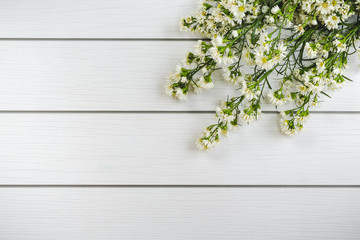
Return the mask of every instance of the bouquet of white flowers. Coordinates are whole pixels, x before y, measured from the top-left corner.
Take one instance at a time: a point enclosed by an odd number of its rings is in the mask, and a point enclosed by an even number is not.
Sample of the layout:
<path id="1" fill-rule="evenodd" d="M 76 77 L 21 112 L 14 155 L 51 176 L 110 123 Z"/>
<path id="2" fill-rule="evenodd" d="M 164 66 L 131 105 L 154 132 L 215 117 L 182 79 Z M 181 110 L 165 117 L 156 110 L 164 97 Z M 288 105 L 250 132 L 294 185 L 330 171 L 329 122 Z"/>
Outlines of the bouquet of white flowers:
<path id="1" fill-rule="evenodd" d="M 197 41 L 193 52 L 189 52 L 183 63 L 177 66 L 176 71 L 169 76 L 169 82 L 166 87 L 167 93 L 178 99 L 185 99 L 189 92 L 199 92 L 203 89 L 213 88 L 212 74 L 221 68 L 225 80 L 239 86 L 239 95 L 228 99 L 216 108 L 217 123 L 207 127 L 197 143 L 200 148 L 207 150 L 219 141 L 220 135 L 243 123 L 249 124 L 258 118 L 261 114 L 261 104 L 265 99 L 276 106 L 288 104 L 290 109 L 280 112 L 281 118 L 280 122 L 282 131 L 288 135 L 293 135 L 302 130 L 304 122 L 309 118 L 309 108 L 318 106 L 321 95 L 328 96 L 327 91 L 341 88 L 346 81 L 351 80 L 342 74 L 347 67 L 348 56 L 358 51 L 355 42 L 360 38 L 360 0 L 203 0 L 200 8 L 196 13 L 181 20 L 180 25 L 182 31 L 198 32 L 210 39 L 206 41 Z M 272 82 L 270 77 L 274 75 L 281 76 L 281 81 Z"/>

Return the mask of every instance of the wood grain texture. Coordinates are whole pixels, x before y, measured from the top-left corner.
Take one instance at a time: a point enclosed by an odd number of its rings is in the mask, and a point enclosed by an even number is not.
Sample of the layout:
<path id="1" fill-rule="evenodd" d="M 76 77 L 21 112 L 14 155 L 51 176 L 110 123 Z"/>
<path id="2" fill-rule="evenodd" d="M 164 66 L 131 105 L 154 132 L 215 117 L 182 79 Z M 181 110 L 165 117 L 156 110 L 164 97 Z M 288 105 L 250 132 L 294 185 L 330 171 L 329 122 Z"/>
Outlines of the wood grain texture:
<path id="1" fill-rule="evenodd" d="M 194 38 L 192 34 L 180 33 L 178 23 L 182 17 L 192 14 L 197 6 L 199 1 L 195 0 L 158 0 L 154 1 L 140 0 L 131 1 L 113 0 L 64 0 L 60 1 L 54 0 L 13 0 L 11 1 L 2 1 L 0 12 L 0 37 L 3 38 Z"/>
<path id="2" fill-rule="evenodd" d="M 164 94 L 165 77 L 175 69 L 175 65 L 181 61 L 186 52 L 192 49 L 194 41 L 46 41 L 1 41 L 0 48 L 0 110 L 78 110 L 153 111 L 170 111 L 179 110 L 212 111 L 219 102 L 225 100 L 228 95 L 235 96 L 239 94 L 235 87 L 221 80 L 222 76 L 214 76 L 216 87 L 199 95 L 191 95 L 188 101 L 179 103 Z M 348 71 L 348 75 L 355 81 L 347 84 L 341 91 L 332 93 L 333 99 L 321 98 L 325 102 L 319 111 L 360 111 L 360 78 L 358 66 L 360 61 L 357 57 L 353 57 L 351 67 Z M 263 110 L 275 110 L 274 106 L 266 105 Z"/>
<path id="3" fill-rule="evenodd" d="M 314 114 L 306 127 L 306 131 L 297 137 L 288 137 L 281 134 L 278 128 L 278 116 L 274 114 L 265 114 L 256 124 L 241 127 L 213 151 L 209 153 L 198 151 L 194 145 L 194 140 L 205 126 L 214 122 L 213 114 L 42 114 L 0 114 L 0 144 L 3 148 L 0 152 L 0 184 L 176 184 L 230 184 L 261 184 L 293 184 L 308 185 L 315 184 L 334 185 L 347 184 L 351 185 L 360 184 L 360 153 L 359 149 L 360 135 L 360 114 Z"/>
<path id="4" fill-rule="evenodd" d="M 288 189 L 284 188 L 276 189 L 196 189 L 171 188 L 157 189 L 98 188 L 94 189 L 74 188 L 44 188 L 38 189 L 20 188 L 12 189 L 2 188 L 0 192 L 0 238 L 8 240 L 46 240 L 75 239 L 79 240 L 142 239 L 177 240 L 189 239 L 230 240 L 234 239 L 261 240 L 306 240 L 310 239 L 325 240 L 354 240 L 359 238 L 360 232 L 360 210 L 358 202 L 360 195 L 360 189 Z"/>
<path id="5" fill-rule="evenodd" d="M 188 102 L 178 103 L 164 95 L 163 86 L 167 75 L 191 48 L 199 36 L 179 32 L 177 23 L 181 17 L 192 13 L 199 1 L 189 0 L 124 1 L 118 0 L 14 0 L 2 2 L 0 10 L 0 112 L 0 180 L 0 240 L 25 240 L 74 239 L 78 240 L 143 239 L 189 239 L 304 240 L 359 239 L 360 211 L 359 204 L 360 188 L 200 188 L 191 185 L 360 185 L 360 97 L 359 60 L 353 57 L 348 75 L 355 80 L 330 100 L 326 99 L 320 111 L 332 111 L 332 114 L 317 113 L 313 115 L 303 134 L 292 138 L 281 135 L 278 128 L 278 117 L 274 114 L 264 114 L 261 120 L 253 125 L 240 128 L 212 152 L 206 153 L 196 150 L 193 143 L 203 127 L 214 122 L 213 114 L 185 113 L 169 113 L 173 111 L 212 111 L 219 101 L 237 93 L 235 89 L 222 81 L 216 81 L 216 88 L 201 95 L 191 96 Z M 156 113 L 76 113 L 76 111 L 163 111 Z M 4 113 L 4 111 L 75 111 L 74 113 Z M 128 185 L 120 187 L 54 187 L 60 185 Z M 158 187 L 154 185 L 189 185 L 188 187 Z M 273 111 L 273 107 L 266 105 L 263 110 Z M 43 184 L 47 187 L 37 187 L 33 184 Z M 27 187 L 5 186 L 19 184 Z"/>

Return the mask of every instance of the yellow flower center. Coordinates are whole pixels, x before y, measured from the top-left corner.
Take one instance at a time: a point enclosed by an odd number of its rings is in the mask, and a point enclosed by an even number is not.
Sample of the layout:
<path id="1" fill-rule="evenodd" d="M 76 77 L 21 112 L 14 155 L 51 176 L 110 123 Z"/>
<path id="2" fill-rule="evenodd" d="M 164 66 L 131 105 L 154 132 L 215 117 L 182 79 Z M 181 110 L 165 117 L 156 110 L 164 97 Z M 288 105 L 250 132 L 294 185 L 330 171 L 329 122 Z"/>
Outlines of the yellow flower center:
<path id="1" fill-rule="evenodd" d="M 240 6 L 239 9 L 239 11 L 244 12 L 245 12 L 245 6 Z"/>
<path id="2" fill-rule="evenodd" d="M 323 8 L 327 9 L 329 6 L 329 4 L 325 2 L 323 2 L 322 5 Z"/>

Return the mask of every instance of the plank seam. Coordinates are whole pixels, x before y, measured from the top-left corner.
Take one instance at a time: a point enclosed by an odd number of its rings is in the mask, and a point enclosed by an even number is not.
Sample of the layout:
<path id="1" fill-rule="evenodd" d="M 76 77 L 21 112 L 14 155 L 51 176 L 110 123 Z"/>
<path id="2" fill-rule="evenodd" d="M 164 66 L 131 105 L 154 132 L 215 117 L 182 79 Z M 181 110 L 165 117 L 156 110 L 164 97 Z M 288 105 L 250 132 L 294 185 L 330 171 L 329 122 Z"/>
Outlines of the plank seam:
<path id="1" fill-rule="evenodd" d="M 17 114 L 15 113 L 24 114 L 80 114 L 213 114 L 216 112 L 214 111 L 179 111 L 177 110 L 173 111 L 169 111 L 135 110 L 126 110 L 122 111 L 112 110 L 0 110 L 0 114 L 2 113 L 6 113 Z M 360 114 L 360 111 L 310 111 L 311 114 Z M 278 114 L 280 111 L 262 111 L 262 113 L 267 114 Z"/>
<path id="2" fill-rule="evenodd" d="M 113 184 L 1 184 L 0 188 L 360 188 L 360 185 L 150 185 L 128 184 L 121 185 Z"/>
<path id="3" fill-rule="evenodd" d="M 210 39 L 204 38 L 0 38 L 0 41 L 196 41 L 200 40 L 205 41 L 210 41 Z"/>

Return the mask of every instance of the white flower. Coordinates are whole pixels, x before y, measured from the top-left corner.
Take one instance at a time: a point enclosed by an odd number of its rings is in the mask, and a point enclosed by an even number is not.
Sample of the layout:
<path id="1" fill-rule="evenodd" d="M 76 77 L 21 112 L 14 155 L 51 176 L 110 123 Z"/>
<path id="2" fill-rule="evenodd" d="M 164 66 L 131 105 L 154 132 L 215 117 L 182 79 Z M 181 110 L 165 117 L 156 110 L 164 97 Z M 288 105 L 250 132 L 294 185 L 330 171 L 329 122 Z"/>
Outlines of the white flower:
<path id="1" fill-rule="evenodd" d="M 315 58 L 316 57 L 318 53 L 317 52 L 316 47 L 312 46 L 307 42 L 305 45 L 305 51 L 308 57 L 313 58 Z"/>
<path id="2" fill-rule="evenodd" d="M 230 54 L 230 50 L 228 47 L 225 52 L 224 57 L 223 56 L 222 60 L 225 65 L 229 65 L 237 61 L 238 58 L 232 54 Z"/>
<path id="3" fill-rule="evenodd" d="M 183 24 L 187 23 L 187 22 L 189 18 L 184 18 L 186 19 L 181 19 L 179 23 L 179 25 L 180 31 L 184 32 L 188 32 L 187 31 L 189 28 Z"/>
<path id="4" fill-rule="evenodd" d="M 247 85 L 245 81 L 241 81 L 241 94 L 245 96 L 248 100 L 253 100 L 251 99 L 255 98 L 255 94 L 251 89 L 247 87 Z"/>
<path id="5" fill-rule="evenodd" d="M 313 93 L 318 94 L 323 90 L 322 86 L 317 84 L 315 84 L 308 82 L 310 83 L 307 83 L 308 90 Z"/>
<path id="6" fill-rule="evenodd" d="M 300 75 L 300 74 L 297 76 L 299 80 L 303 81 L 305 83 L 309 82 L 310 78 L 310 76 L 309 72 L 305 71 L 307 72 L 304 72 L 304 73 Z"/>
<path id="7" fill-rule="evenodd" d="M 303 34 L 305 32 L 304 28 L 302 24 L 300 24 L 296 26 L 295 30 L 301 34 Z"/>
<path id="8" fill-rule="evenodd" d="M 198 139 L 197 138 L 196 145 L 200 150 L 211 150 L 213 146 L 219 142 L 219 138 L 215 137 L 218 135 L 219 131 L 219 129 L 215 129 L 211 128 L 212 129 L 206 128 L 203 132 L 202 137 Z"/>
<path id="9" fill-rule="evenodd" d="M 286 104 L 287 99 L 282 95 L 278 94 L 275 93 L 277 92 L 269 92 L 267 96 L 269 102 L 274 105 L 277 106 L 282 106 L 285 102 Z"/>
<path id="10" fill-rule="evenodd" d="M 311 3 L 313 2 L 307 1 L 301 1 L 301 6 L 304 11 L 308 13 L 312 11 L 314 8 L 313 4 Z"/>
<path id="11" fill-rule="evenodd" d="M 243 18 L 245 17 L 245 14 L 246 8 L 239 0 L 238 4 L 240 5 L 233 5 L 230 9 L 230 10 L 234 15 L 239 23 L 241 23 Z"/>
<path id="12" fill-rule="evenodd" d="M 337 39 L 333 41 L 333 46 L 334 44 L 335 50 L 339 53 L 345 51 L 346 51 L 346 44 L 341 42 Z"/>
<path id="13" fill-rule="evenodd" d="M 175 94 L 175 98 L 179 100 L 186 100 L 187 98 L 187 96 L 186 96 L 181 88 L 176 88 L 174 94 Z"/>
<path id="14" fill-rule="evenodd" d="M 218 47 L 211 47 L 209 50 L 210 53 L 212 58 L 214 59 L 219 63 L 223 62 L 222 61 L 222 57 L 220 53 L 217 48 Z"/>
<path id="15" fill-rule="evenodd" d="M 297 130 L 296 129 L 292 129 L 288 128 L 287 129 L 283 128 L 282 130 L 285 135 L 289 136 L 293 136 L 297 134 Z"/>
<path id="16" fill-rule="evenodd" d="M 275 23 L 275 21 L 274 17 L 270 16 L 266 16 L 265 18 L 265 22 L 270 25 L 271 25 Z"/>
<path id="17" fill-rule="evenodd" d="M 171 84 L 165 86 L 165 91 L 168 96 L 174 96 L 174 90 Z"/>
<path id="18" fill-rule="evenodd" d="M 202 77 L 204 76 L 200 77 L 198 81 L 195 83 L 199 86 L 198 87 L 205 89 L 209 89 L 214 87 L 214 85 L 212 81 L 206 81 L 204 77 Z"/>
<path id="19" fill-rule="evenodd" d="M 319 0 L 321 1 L 318 0 L 317 2 L 318 2 L 317 10 L 320 14 L 325 15 L 329 14 L 334 10 L 334 6 L 330 3 L 327 2 L 327 0 L 323 1 Z"/>
<path id="20" fill-rule="evenodd" d="M 272 15 L 273 14 L 277 14 L 280 10 L 281 9 L 277 6 L 279 5 L 274 6 L 271 10 Z"/>
<path id="21" fill-rule="evenodd" d="M 244 48 L 243 52 L 242 53 L 242 58 L 245 62 L 247 64 L 251 66 L 255 64 L 255 62 L 253 58 L 251 57 L 251 53 L 249 49 L 248 48 Z M 359 55 L 360 57 L 360 54 Z"/>
<path id="22" fill-rule="evenodd" d="M 266 13 L 269 9 L 270 8 L 266 5 L 264 5 L 261 10 L 263 12 L 261 13 Z"/>
<path id="23" fill-rule="evenodd" d="M 200 138 L 201 139 L 197 139 L 195 143 L 198 149 L 203 150 L 208 150 L 209 148 L 204 144 L 202 139 Z"/>
<path id="24" fill-rule="evenodd" d="M 200 139 L 202 138 L 198 139 L 196 142 L 196 147 L 197 145 L 198 149 L 207 151 L 210 150 L 211 150 L 212 146 L 213 148 L 214 143 L 207 139 Z"/>
<path id="25" fill-rule="evenodd" d="M 240 75 L 241 76 L 235 77 L 231 76 L 231 72 L 228 68 L 224 68 L 223 71 L 224 71 L 223 76 L 225 80 L 236 85 L 238 85 L 242 82 L 244 81 L 244 77 Z"/>
<path id="26" fill-rule="evenodd" d="M 335 75 L 343 74 L 343 69 L 342 69 L 338 67 L 337 67 L 333 69 L 332 73 Z"/>
<path id="27" fill-rule="evenodd" d="M 186 77 L 181 77 L 180 80 L 181 83 L 186 83 L 188 81 Z"/>
<path id="28" fill-rule="evenodd" d="M 217 38 L 212 39 L 212 42 L 214 46 L 223 46 L 223 38 L 220 36 L 215 37 Z"/>
<path id="29" fill-rule="evenodd" d="M 235 118 L 235 116 L 231 114 L 227 114 L 229 113 L 225 110 L 227 109 L 223 109 L 219 107 L 217 107 L 216 110 L 216 117 L 221 121 L 225 123 L 233 121 Z"/>
<path id="30" fill-rule="evenodd" d="M 277 47 L 278 55 L 274 58 L 278 60 L 278 62 L 282 61 L 286 54 L 287 48 L 284 42 L 280 42 Z"/>
<path id="31" fill-rule="evenodd" d="M 233 30 L 232 32 L 232 36 L 235 38 L 239 37 L 238 36 L 238 31 Z"/>
<path id="32" fill-rule="evenodd" d="M 293 123 L 289 124 L 289 120 L 284 119 L 283 117 L 287 117 L 283 115 L 282 114 L 282 118 L 280 120 L 280 128 L 281 130 L 285 135 L 292 136 L 296 135 L 298 133 L 298 129 L 294 125 Z"/>
<path id="33" fill-rule="evenodd" d="M 329 52 L 327 50 L 323 49 L 323 51 L 322 49 L 320 53 L 322 57 L 323 58 L 325 59 L 328 58 Z"/>
<path id="34" fill-rule="evenodd" d="M 261 31 L 260 36 L 258 43 L 258 47 L 255 49 L 255 53 L 256 51 L 260 52 L 265 51 L 269 51 L 270 49 L 270 44 L 268 43 L 269 39 L 269 38 L 266 32 L 262 32 Z"/>
<path id="35" fill-rule="evenodd" d="M 336 15 L 332 15 L 328 16 L 325 20 L 325 24 L 329 30 L 333 29 L 337 29 L 338 27 L 339 21 L 340 23 L 340 18 Z"/>
<path id="36" fill-rule="evenodd" d="M 325 69 L 325 63 L 323 59 L 320 58 L 316 60 L 317 71 L 318 73 L 322 73 Z"/>
<path id="37" fill-rule="evenodd" d="M 312 107 L 317 108 L 321 105 L 319 101 L 312 101 L 310 105 Z"/>
<path id="38" fill-rule="evenodd" d="M 297 91 L 298 91 L 302 94 L 304 95 L 308 93 L 309 91 L 308 87 L 306 85 L 299 83 L 296 87 Z"/>
<path id="39" fill-rule="evenodd" d="M 329 86 L 328 84 L 329 89 L 333 91 L 338 90 L 342 88 L 343 88 L 343 87 L 345 83 L 343 82 L 337 82 L 333 80 L 329 83 Z"/>
<path id="40" fill-rule="evenodd" d="M 259 52 L 256 48 L 255 57 L 255 61 L 256 65 L 262 68 L 262 69 L 269 70 L 274 66 L 274 62 L 273 60 L 268 58 L 269 57 L 264 54 L 266 53 L 260 50 Z"/>
<path id="41" fill-rule="evenodd" d="M 296 115 L 295 118 L 296 123 L 301 123 L 302 124 L 306 122 L 310 117 L 310 115 L 304 116 L 302 116 Z"/>
<path id="42" fill-rule="evenodd" d="M 202 56 L 206 55 L 205 54 L 203 51 L 202 41 L 201 40 L 197 41 L 197 42 L 194 47 L 194 54 L 201 57 Z"/>
<path id="43" fill-rule="evenodd" d="M 316 19 L 312 19 L 310 22 L 313 26 L 314 24 L 314 26 L 318 24 Z"/>
<path id="44" fill-rule="evenodd" d="M 239 115 L 240 120 L 245 123 L 248 124 L 252 123 L 252 122 L 256 121 L 256 117 L 255 114 L 249 114 L 244 111 L 241 111 L 241 113 Z"/>

